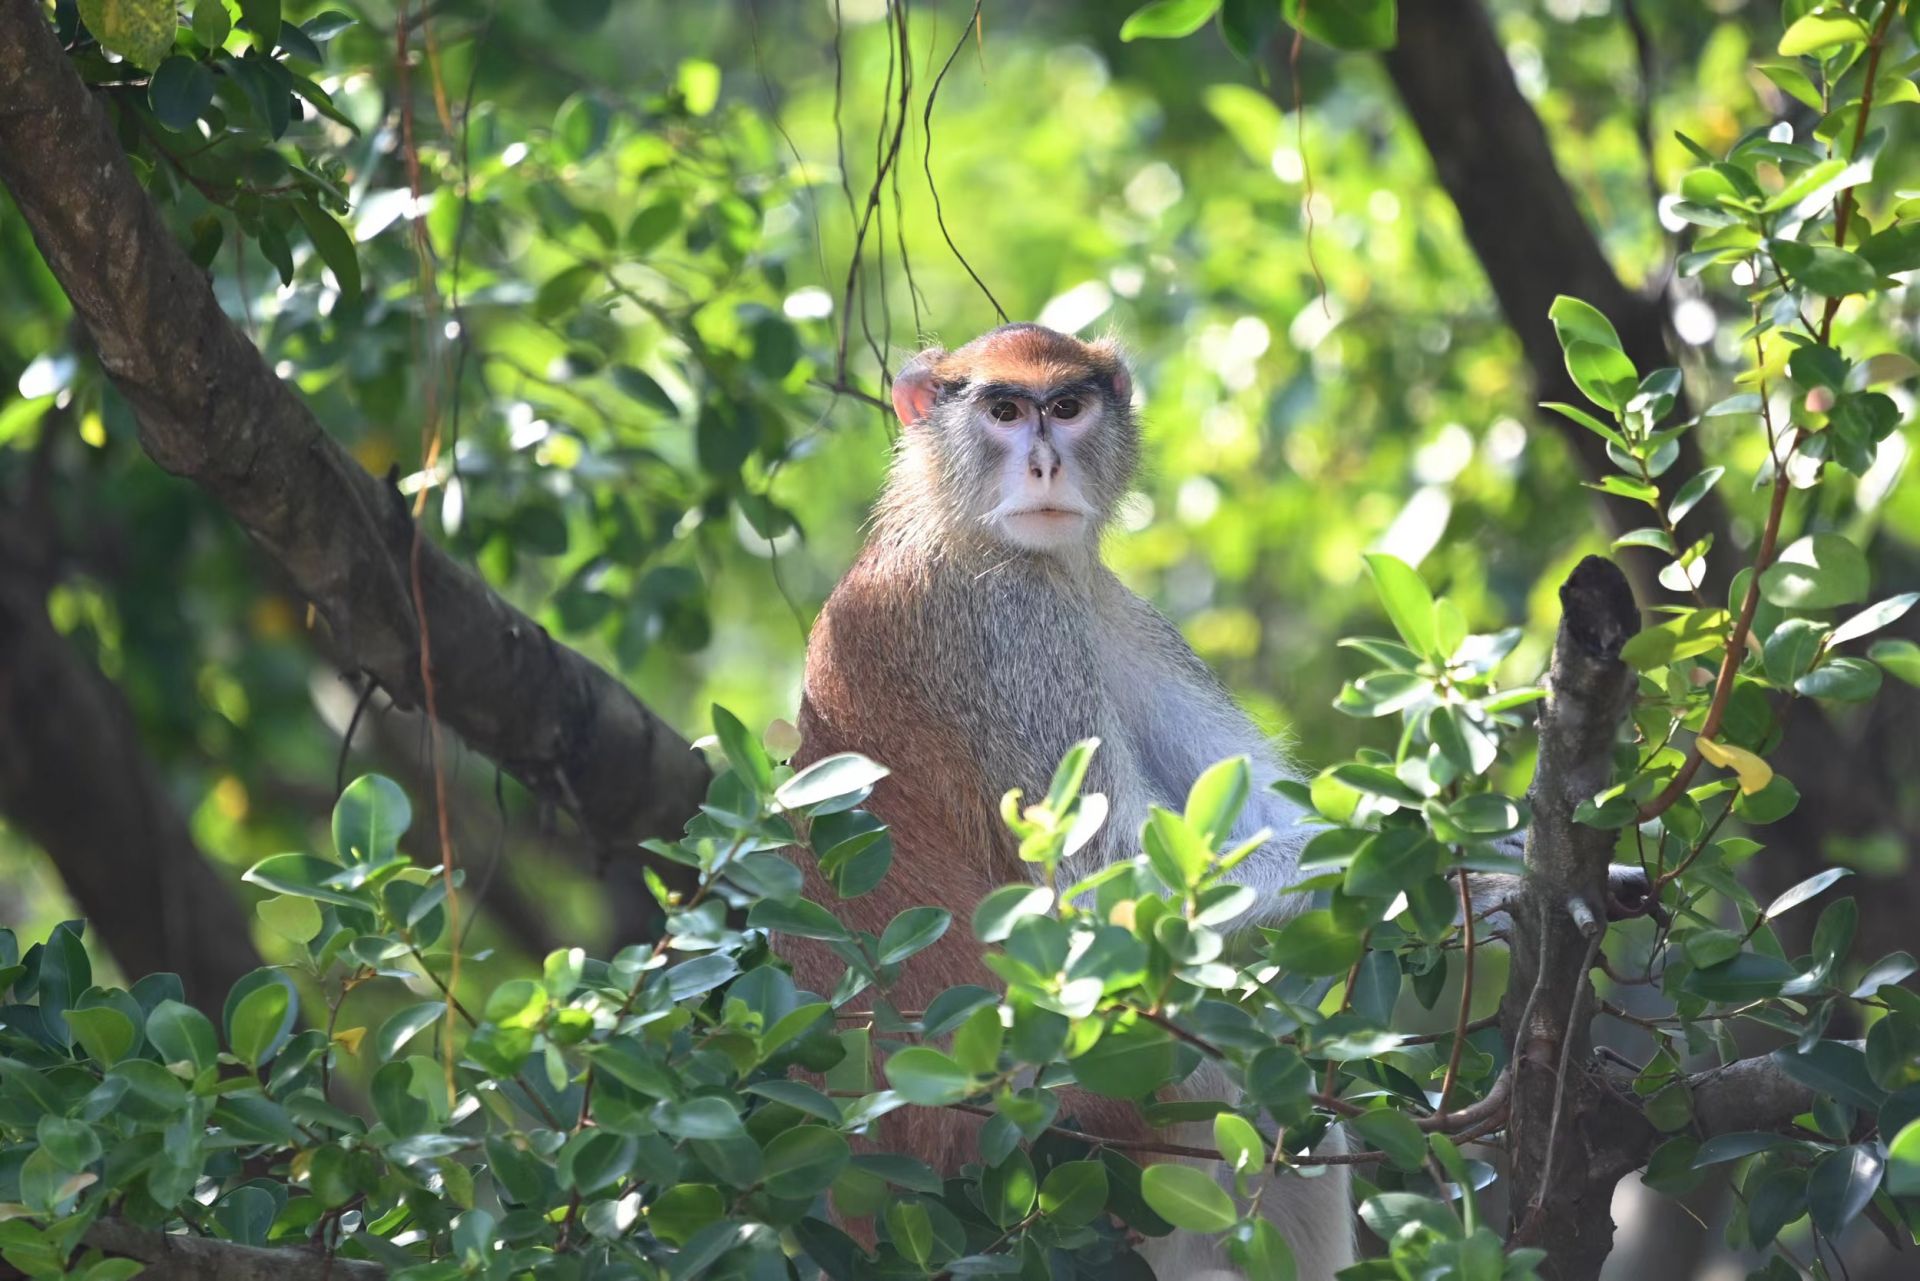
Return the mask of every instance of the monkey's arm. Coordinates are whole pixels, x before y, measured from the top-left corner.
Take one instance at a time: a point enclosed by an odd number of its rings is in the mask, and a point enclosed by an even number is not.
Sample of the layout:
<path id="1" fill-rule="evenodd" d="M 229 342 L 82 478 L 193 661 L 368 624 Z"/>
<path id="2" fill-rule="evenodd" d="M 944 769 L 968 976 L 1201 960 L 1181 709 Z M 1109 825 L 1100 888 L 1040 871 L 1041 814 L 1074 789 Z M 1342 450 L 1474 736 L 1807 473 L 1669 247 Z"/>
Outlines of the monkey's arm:
<path id="1" fill-rule="evenodd" d="M 1170 622 L 1115 580 L 1104 603 L 1116 621 L 1111 633 L 1117 638 L 1106 669 L 1120 673 L 1111 697 L 1127 728 L 1154 800 L 1177 810 L 1198 774 L 1219 760 L 1244 753 L 1253 764 L 1253 790 L 1235 834 L 1242 839 L 1265 827 L 1273 835 L 1268 845 L 1242 864 L 1236 879 L 1260 892 L 1259 908 L 1240 924 L 1275 923 L 1309 907 L 1306 895 L 1280 892 L 1298 880 L 1298 853 L 1313 829 L 1300 826 L 1301 809 L 1270 789 L 1275 781 L 1299 776 L 1280 751 L 1240 708 Z M 1519 893 L 1519 876 L 1477 872 L 1469 878 L 1475 916 L 1491 920 L 1497 932 L 1504 929 L 1505 905 Z M 1648 911 L 1648 877 L 1640 867 L 1617 864 L 1611 869 L 1609 915 L 1615 920 Z M 1524 838 L 1517 836 L 1502 844 L 1503 852 L 1524 855 Z"/>
<path id="2" fill-rule="evenodd" d="M 1108 624 L 1103 669 L 1109 673 L 1109 698 L 1126 731 L 1153 800 L 1177 811 L 1200 773 L 1220 760 L 1244 754 L 1251 763 L 1252 790 L 1234 833 L 1241 840 L 1265 828 L 1271 835 L 1267 844 L 1237 867 L 1234 879 L 1260 893 L 1259 906 L 1239 924 L 1269 923 L 1292 916 L 1309 905 L 1305 895 L 1280 893 L 1297 878 L 1298 853 L 1310 831 L 1299 826 L 1300 808 L 1271 789 L 1274 782 L 1297 776 L 1271 738 L 1250 719 L 1167 619 L 1111 578 L 1099 604 Z"/>

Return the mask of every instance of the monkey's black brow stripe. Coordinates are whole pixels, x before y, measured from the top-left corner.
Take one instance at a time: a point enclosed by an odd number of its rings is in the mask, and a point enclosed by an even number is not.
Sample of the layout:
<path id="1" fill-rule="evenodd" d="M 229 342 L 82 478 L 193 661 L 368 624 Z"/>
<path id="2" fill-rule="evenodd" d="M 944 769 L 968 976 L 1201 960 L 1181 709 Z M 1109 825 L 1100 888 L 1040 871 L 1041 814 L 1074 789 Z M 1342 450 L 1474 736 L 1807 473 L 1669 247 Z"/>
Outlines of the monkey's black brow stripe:
<path id="1" fill-rule="evenodd" d="M 1100 384 L 1094 379 L 1076 379 L 1042 389 L 1007 383 L 992 383 L 975 385 L 958 384 L 954 390 L 969 393 L 974 400 L 981 401 L 1005 398 L 1022 398 L 1032 400 L 1050 400 L 1066 394 L 1097 395 L 1102 391 Z"/>

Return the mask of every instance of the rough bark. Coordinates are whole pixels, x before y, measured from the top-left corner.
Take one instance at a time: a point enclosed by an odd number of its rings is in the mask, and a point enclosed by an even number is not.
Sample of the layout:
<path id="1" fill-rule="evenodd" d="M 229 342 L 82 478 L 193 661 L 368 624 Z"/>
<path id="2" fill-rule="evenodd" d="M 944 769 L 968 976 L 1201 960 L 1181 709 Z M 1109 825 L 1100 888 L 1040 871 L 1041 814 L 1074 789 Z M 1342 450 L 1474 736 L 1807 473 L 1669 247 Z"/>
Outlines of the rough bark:
<path id="1" fill-rule="evenodd" d="M 141 750 L 135 716 L 116 686 L 77 653 L 46 616 L 44 586 L 10 556 L 0 558 L 0 731 L 0 813 L 53 858 L 70 891 L 124 972 L 135 976 L 164 971 L 178 973 L 190 1002 L 217 1013 L 233 982 L 262 963 L 251 942 L 249 917 L 228 882 L 201 854 L 153 762 Z"/>
<path id="2" fill-rule="evenodd" d="M 386 1269 L 375 1263 L 327 1255 L 309 1247 L 263 1248 L 183 1235 L 167 1234 L 115 1219 L 104 1219 L 86 1230 L 84 1244 L 109 1256 L 138 1259 L 147 1265 L 141 1275 L 152 1281 L 385 1281 Z"/>
<path id="3" fill-rule="evenodd" d="M 1611 781 L 1613 747 L 1633 702 L 1637 678 L 1618 653 L 1639 626 L 1639 612 L 1625 577 L 1611 562 L 1590 556 L 1575 569 L 1561 589 L 1562 614 L 1539 725 L 1539 760 L 1529 798 L 1532 810 L 1524 889 L 1512 910 L 1511 965 L 1500 1012 L 1502 1031 L 1516 1050 L 1508 1138 L 1514 1242 L 1547 1249 L 1543 1275 L 1555 1281 L 1594 1281 L 1612 1248 L 1614 1226 L 1610 1212 L 1616 1183 L 1644 1165 L 1661 1136 L 1635 1104 L 1630 1079 L 1612 1079 L 1592 1063 L 1590 1023 L 1597 1010 L 1588 978 L 1606 930 L 1608 869 L 1616 833 L 1575 822 L 1576 808 Z M 1784 1129 L 1814 1102 L 1811 1091 L 1788 1076 L 1771 1056 L 1761 1055 L 1688 1076 L 1698 1138 L 1736 1131 Z"/>
<path id="4" fill-rule="evenodd" d="M 418 624 L 407 574 L 415 527 L 397 494 L 347 456 L 221 310 L 206 279 L 171 235 L 119 147 L 103 104 L 90 94 L 57 44 L 39 0 L 0 0 L 0 176 L 84 326 L 110 379 L 138 414 L 142 447 L 163 469 L 191 480 L 229 512 L 316 606 L 340 651 L 406 707 L 421 703 Z M 573 811 L 586 829 L 605 842 L 676 833 L 702 797 L 709 774 L 699 754 L 609 674 L 554 639 L 430 542 L 423 550 L 421 573 L 438 707 L 445 724 L 544 798 Z"/>

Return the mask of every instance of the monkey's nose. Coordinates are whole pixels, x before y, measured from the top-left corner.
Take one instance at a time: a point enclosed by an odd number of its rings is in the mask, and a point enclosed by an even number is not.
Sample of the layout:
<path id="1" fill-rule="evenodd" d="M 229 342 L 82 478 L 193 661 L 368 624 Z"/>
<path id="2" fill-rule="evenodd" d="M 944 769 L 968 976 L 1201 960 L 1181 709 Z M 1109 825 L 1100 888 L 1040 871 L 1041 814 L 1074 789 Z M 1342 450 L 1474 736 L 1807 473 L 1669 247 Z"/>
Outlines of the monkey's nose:
<path id="1" fill-rule="evenodd" d="M 1060 463 L 1056 460 L 1049 463 L 1043 471 L 1041 464 L 1036 461 L 1030 461 L 1029 472 L 1032 479 L 1050 481 L 1058 478 L 1061 468 Z"/>

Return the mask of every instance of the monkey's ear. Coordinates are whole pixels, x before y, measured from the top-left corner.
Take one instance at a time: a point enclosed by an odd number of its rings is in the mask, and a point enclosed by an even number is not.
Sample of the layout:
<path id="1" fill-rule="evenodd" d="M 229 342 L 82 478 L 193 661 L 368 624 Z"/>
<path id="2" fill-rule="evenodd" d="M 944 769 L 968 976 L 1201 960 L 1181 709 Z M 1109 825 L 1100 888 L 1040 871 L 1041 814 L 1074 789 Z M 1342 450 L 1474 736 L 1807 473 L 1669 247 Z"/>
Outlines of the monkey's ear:
<path id="1" fill-rule="evenodd" d="M 1132 378 L 1125 356 L 1118 342 L 1109 335 L 1089 344 L 1094 354 L 1109 365 L 1109 378 L 1117 407 L 1123 407 L 1130 403 L 1133 385 Z"/>
<path id="2" fill-rule="evenodd" d="M 896 411 L 904 425 L 911 426 L 922 420 L 930 411 L 938 395 L 938 386 L 930 363 L 922 357 L 916 357 L 901 369 L 892 383 L 891 398 Z"/>

